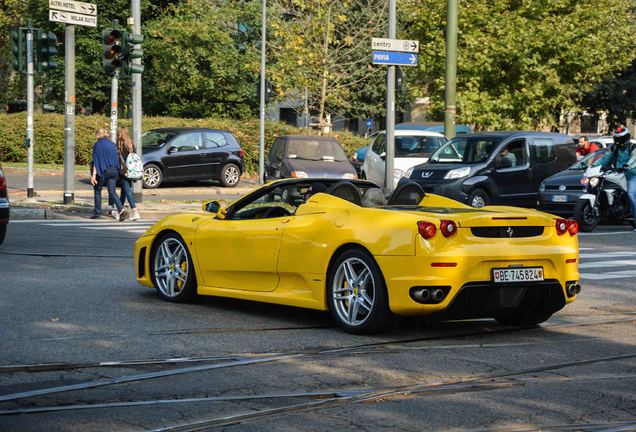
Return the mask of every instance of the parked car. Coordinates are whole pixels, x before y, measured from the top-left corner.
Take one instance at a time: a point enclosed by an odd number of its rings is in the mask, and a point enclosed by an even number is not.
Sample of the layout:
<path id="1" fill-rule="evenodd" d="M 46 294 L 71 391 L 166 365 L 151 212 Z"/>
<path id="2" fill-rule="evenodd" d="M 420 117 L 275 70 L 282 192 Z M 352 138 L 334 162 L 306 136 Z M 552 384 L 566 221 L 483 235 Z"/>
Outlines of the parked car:
<path id="1" fill-rule="evenodd" d="M 540 185 L 539 190 L 539 209 L 546 212 L 566 217 L 572 217 L 574 213 L 574 208 L 578 199 L 585 192 L 585 186 L 583 183 L 585 170 L 606 153 L 609 149 L 600 149 L 595 152 L 587 155 L 566 169 L 545 179 Z"/>
<path id="2" fill-rule="evenodd" d="M 1 163 L 0 166 L 0 244 L 2 244 L 5 238 L 7 230 L 7 226 L 9 222 L 10 212 L 10 205 L 8 197 L 6 177 L 3 170 Z"/>
<path id="3" fill-rule="evenodd" d="M 532 207 L 536 207 L 540 183 L 546 178 L 568 167 L 576 161 L 576 147 L 572 138 L 564 134 L 542 132 L 502 131 L 470 134 L 456 137 L 449 141 L 432 155 L 428 162 L 415 167 L 406 175 L 421 185 L 425 191 L 445 196 L 476 207 L 481 207 L 494 203 Z"/>
<path id="4" fill-rule="evenodd" d="M 353 165 L 359 178 L 361 178 L 361 169 L 365 158 L 368 151 L 371 146 L 367 145 L 356 150 L 353 155 L 350 159 L 351 164 Z"/>
<path id="5" fill-rule="evenodd" d="M 266 184 L 222 209 L 218 200 L 203 204 L 208 216 L 198 213 L 168 215 L 148 229 L 135 243 L 133 267 L 139 284 L 155 289 L 162 300 L 173 302 L 185 301 L 197 295 L 221 296 L 328 311 L 341 329 L 354 334 L 379 332 L 390 328 L 396 316 L 428 316 L 437 320 L 493 317 L 506 325 L 532 325 L 541 323 L 576 298 L 579 290 L 577 226 L 575 221 L 556 220 L 549 215 L 518 208 L 479 210 L 439 196 L 428 195 L 413 181 L 394 191 L 387 201 L 376 203 L 374 196 L 384 199 L 382 189 L 370 181 L 331 179 L 287 179 Z M 321 192 L 309 193 L 320 184 Z"/>
<path id="6" fill-rule="evenodd" d="M 399 181 L 411 167 L 418 165 L 427 161 L 432 154 L 446 142 L 445 138 L 442 134 L 435 132 L 420 130 L 395 130 L 394 135 L 395 152 L 394 155 L 394 181 L 396 186 Z M 376 136 L 367 153 L 361 169 L 361 178 L 370 180 L 379 185 L 383 185 L 385 180 L 386 138 L 386 131 L 382 131 Z"/>
<path id="7" fill-rule="evenodd" d="M 143 159 L 144 169 L 143 186 L 150 189 L 159 187 L 164 181 L 209 180 L 217 180 L 225 187 L 233 187 L 237 185 L 244 170 L 243 158 L 244 153 L 238 141 L 232 133 L 224 130 L 191 128 L 164 128 L 147 131 L 142 135 Z"/>
<path id="8" fill-rule="evenodd" d="M 341 145 L 335 138 L 322 136 L 288 135 L 279 137 L 273 143 L 266 161 L 265 174 L 265 180 L 270 180 L 288 178 L 335 178 L 356 179 L 357 175 L 355 169 L 347 157 Z"/>

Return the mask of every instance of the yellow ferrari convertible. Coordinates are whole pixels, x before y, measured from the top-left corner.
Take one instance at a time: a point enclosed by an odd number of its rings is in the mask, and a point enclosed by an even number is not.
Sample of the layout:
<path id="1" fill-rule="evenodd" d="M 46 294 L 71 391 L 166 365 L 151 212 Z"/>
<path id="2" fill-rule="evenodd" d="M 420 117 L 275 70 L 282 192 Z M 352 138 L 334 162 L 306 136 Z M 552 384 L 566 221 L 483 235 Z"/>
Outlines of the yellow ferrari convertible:
<path id="1" fill-rule="evenodd" d="M 378 332 L 389 329 L 397 316 L 431 316 L 436 319 L 493 318 L 508 325 L 533 325 L 544 321 L 574 299 L 579 292 L 577 225 L 575 221 L 561 219 L 539 211 L 512 207 L 493 206 L 476 209 L 437 195 L 427 195 L 415 182 L 403 182 L 387 199 L 376 184 L 366 181 L 334 179 L 288 179 L 265 184 L 224 209 L 215 201 L 204 204 L 204 212 L 180 214 L 164 217 L 135 242 L 135 262 L 137 281 L 143 285 L 156 288 L 162 299 L 175 302 L 188 300 L 197 294 L 228 297 L 330 311 L 333 318 L 345 331 L 358 334 Z"/>

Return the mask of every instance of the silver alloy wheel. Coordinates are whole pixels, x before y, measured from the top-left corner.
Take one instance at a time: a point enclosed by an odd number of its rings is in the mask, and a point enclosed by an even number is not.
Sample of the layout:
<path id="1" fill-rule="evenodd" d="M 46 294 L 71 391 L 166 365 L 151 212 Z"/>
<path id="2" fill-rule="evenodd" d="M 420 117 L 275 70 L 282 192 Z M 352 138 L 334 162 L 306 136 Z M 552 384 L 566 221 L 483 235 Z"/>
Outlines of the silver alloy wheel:
<path id="1" fill-rule="evenodd" d="M 148 187 L 152 187 L 157 186 L 160 180 L 161 174 L 157 168 L 153 166 L 145 168 L 144 173 L 144 179 L 143 179 L 145 183 Z"/>
<path id="2" fill-rule="evenodd" d="M 477 196 L 474 196 L 471 202 L 471 206 L 477 208 L 481 208 L 486 206 L 486 203 L 484 197 L 480 195 L 475 195 Z"/>
<path id="3" fill-rule="evenodd" d="M 376 288 L 374 279 L 369 266 L 363 260 L 353 257 L 343 261 L 337 269 L 333 281 L 332 292 L 335 308 L 339 318 L 350 326 L 360 326 L 369 318 L 374 305 Z"/>
<path id="4" fill-rule="evenodd" d="M 155 281 L 158 289 L 166 296 L 172 298 L 177 297 L 186 284 L 190 268 L 190 264 L 188 258 L 184 245 L 177 239 L 173 237 L 167 237 L 158 247 L 155 255 L 154 270 Z"/>
<path id="5" fill-rule="evenodd" d="M 224 179 L 226 184 L 230 185 L 234 185 L 238 183 L 240 176 L 240 172 L 238 168 L 234 165 L 229 165 L 226 169 L 224 173 Z"/>

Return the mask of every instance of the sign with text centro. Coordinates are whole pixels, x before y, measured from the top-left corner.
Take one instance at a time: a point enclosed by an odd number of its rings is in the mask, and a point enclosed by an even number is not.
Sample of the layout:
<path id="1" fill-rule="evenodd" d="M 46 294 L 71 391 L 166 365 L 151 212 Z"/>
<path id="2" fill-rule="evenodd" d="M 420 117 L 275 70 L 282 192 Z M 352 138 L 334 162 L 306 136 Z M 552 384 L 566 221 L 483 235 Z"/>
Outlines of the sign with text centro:
<path id="1" fill-rule="evenodd" d="M 419 41 L 411 40 L 385 39 L 386 38 L 372 38 L 372 50 L 387 51 L 404 52 L 408 52 L 417 53 L 419 49 Z"/>
<path id="2" fill-rule="evenodd" d="M 372 63 L 375 64 L 391 65 L 410 66 L 417 66 L 418 62 L 418 54 L 414 53 L 401 52 L 383 51 L 372 51 Z"/>

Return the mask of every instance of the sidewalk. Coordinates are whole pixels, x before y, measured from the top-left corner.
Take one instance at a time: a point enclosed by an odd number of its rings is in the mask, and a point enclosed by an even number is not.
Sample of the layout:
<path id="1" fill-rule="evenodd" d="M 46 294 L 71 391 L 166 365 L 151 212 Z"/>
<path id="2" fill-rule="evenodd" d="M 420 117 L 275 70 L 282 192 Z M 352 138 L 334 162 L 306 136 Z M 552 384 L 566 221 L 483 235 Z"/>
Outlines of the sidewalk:
<path id="1" fill-rule="evenodd" d="M 4 168 L 7 178 L 9 199 L 11 204 L 11 219 L 60 219 L 82 217 L 89 217 L 92 213 L 94 200 L 92 187 L 88 178 L 88 171 L 77 173 L 74 188 L 74 205 L 63 205 L 64 179 L 62 170 L 36 170 L 34 177 L 35 198 L 26 198 L 27 170 L 22 168 Z M 176 183 L 155 189 L 143 189 L 143 201 L 137 205 L 143 219 L 157 219 L 170 214 L 183 212 L 200 211 L 203 202 L 218 200 L 225 204 L 235 200 L 259 186 L 256 178 L 241 178 L 239 185 L 233 188 L 222 187 L 213 182 L 198 182 Z M 105 187 L 102 194 L 104 212 L 108 203 L 108 195 Z"/>

